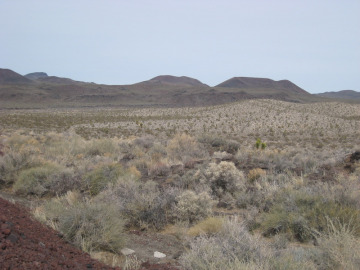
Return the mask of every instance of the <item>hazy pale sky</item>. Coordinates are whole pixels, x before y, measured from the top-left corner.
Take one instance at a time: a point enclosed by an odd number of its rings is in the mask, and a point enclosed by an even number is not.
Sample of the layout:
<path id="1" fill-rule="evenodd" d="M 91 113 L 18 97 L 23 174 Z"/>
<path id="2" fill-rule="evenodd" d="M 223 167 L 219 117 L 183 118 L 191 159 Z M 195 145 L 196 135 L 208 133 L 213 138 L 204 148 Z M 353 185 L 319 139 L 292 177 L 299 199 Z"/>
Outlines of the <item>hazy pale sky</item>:
<path id="1" fill-rule="evenodd" d="M 9 68 L 23 75 L 31 72 L 42 71 L 52 75 L 71 78 L 76 80 L 109 84 L 130 84 L 146 80 L 159 75 L 189 76 L 213 86 L 235 76 L 264 77 L 276 80 L 288 79 L 311 93 L 349 89 L 360 91 L 360 0 L 352 0 L 177 0 L 0 0 L 0 68 Z"/>

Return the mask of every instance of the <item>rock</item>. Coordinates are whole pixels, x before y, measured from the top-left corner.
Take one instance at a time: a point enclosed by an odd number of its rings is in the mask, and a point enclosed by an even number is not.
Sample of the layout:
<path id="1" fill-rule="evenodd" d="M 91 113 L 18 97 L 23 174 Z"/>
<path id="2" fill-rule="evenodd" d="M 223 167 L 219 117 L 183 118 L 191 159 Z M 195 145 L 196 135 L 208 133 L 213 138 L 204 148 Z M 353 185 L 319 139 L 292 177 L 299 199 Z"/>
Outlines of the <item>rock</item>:
<path id="1" fill-rule="evenodd" d="M 121 248 L 121 253 L 125 256 L 135 253 L 135 251 L 131 249 L 127 248 L 123 248 L 122 250 Z"/>
<path id="2" fill-rule="evenodd" d="M 157 251 L 154 252 L 154 257 L 157 258 L 164 258 L 167 256 L 165 254 Z"/>
<path id="3" fill-rule="evenodd" d="M 13 233 L 12 233 L 7 237 L 7 241 L 8 240 L 12 243 L 16 243 L 17 242 L 19 237 L 18 236 L 17 234 Z"/>

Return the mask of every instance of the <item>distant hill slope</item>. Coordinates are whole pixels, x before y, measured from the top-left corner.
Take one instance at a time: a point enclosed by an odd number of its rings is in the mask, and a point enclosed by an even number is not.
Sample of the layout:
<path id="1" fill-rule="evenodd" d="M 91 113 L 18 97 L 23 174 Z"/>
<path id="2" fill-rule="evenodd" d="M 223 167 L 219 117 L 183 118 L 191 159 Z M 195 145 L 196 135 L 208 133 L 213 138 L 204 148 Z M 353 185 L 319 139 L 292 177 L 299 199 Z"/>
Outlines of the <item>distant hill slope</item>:
<path id="1" fill-rule="evenodd" d="M 29 79 L 11 70 L 7 69 L 0 69 L 0 85 L 13 84 L 23 84 L 30 83 L 33 82 Z"/>
<path id="2" fill-rule="evenodd" d="M 80 83 L 78 82 L 68 78 L 63 78 L 55 76 L 48 76 L 44 77 L 41 77 L 37 79 L 41 82 L 44 82 L 58 84 L 67 84 Z"/>
<path id="3" fill-rule="evenodd" d="M 360 92 L 359 92 L 352 90 L 340 90 L 342 91 L 334 92 L 326 92 L 317 94 L 318 96 L 330 98 L 345 99 L 360 99 Z"/>
<path id="4" fill-rule="evenodd" d="M 290 92 L 302 94 L 309 94 L 309 93 L 288 80 L 284 80 L 276 81 L 266 78 L 241 77 L 234 77 L 217 85 L 217 87 L 235 88 L 244 89 L 254 88 L 255 89 L 273 89 L 286 90 Z"/>
<path id="5" fill-rule="evenodd" d="M 179 77 L 167 75 L 158 76 L 149 80 L 129 85 L 106 85 L 76 81 L 71 79 L 49 76 L 43 72 L 30 73 L 25 77 L 10 70 L 2 69 L 0 73 L 0 108 L 10 108 L 75 107 L 120 106 L 164 106 L 168 107 L 181 106 L 207 106 L 228 103 L 246 99 L 274 99 L 295 102 L 314 102 L 326 99 L 316 95 L 311 95 L 288 80 L 274 81 L 270 79 L 241 77 L 232 78 L 214 87 L 210 87 L 196 79 L 184 76 Z"/>
<path id="6" fill-rule="evenodd" d="M 32 80 L 36 80 L 41 78 L 45 78 L 48 77 L 47 73 L 43 72 L 33 72 L 35 73 L 30 73 L 25 75 L 25 77 Z"/>
<path id="7" fill-rule="evenodd" d="M 175 76 L 167 75 L 162 75 L 153 78 L 147 81 L 141 82 L 141 84 L 158 85 L 170 85 L 188 87 L 207 87 L 209 86 L 205 84 L 196 79 L 184 76 L 179 77 Z"/>

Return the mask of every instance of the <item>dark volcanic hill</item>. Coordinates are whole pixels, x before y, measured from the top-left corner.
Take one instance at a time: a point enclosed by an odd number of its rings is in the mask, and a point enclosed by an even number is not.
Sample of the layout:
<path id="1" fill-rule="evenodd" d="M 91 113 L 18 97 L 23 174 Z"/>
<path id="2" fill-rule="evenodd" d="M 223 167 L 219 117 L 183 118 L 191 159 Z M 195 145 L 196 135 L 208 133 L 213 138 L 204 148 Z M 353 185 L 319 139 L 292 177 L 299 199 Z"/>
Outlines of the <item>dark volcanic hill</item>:
<path id="1" fill-rule="evenodd" d="M 184 76 L 179 77 L 175 76 L 167 75 L 162 75 L 153 78 L 147 81 L 142 82 L 141 84 L 160 85 L 170 85 L 188 87 L 208 87 L 208 85 L 204 84 L 198 80 L 196 79 Z"/>
<path id="2" fill-rule="evenodd" d="M 352 90 L 340 90 L 342 91 L 334 92 L 327 92 L 316 94 L 322 97 L 332 98 L 343 99 L 360 99 L 360 92 L 359 92 Z"/>
<path id="3" fill-rule="evenodd" d="M 7 69 L 0 69 L 0 84 L 4 85 L 13 84 L 25 84 L 33 82 L 29 79 L 11 70 Z"/>
<path id="4" fill-rule="evenodd" d="M 27 74 L 27 78 L 10 70 L 0 69 L 0 108 L 38 108 L 71 107 L 126 106 L 164 106 L 168 107 L 179 106 L 205 106 L 221 104 L 247 99 L 274 99 L 295 102 L 312 102 L 325 99 L 308 93 L 288 80 L 274 81 L 270 79 L 241 77 L 232 78 L 214 87 L 209 86 L 195 79 L 184 76 L 179 77 L 167 75 L 158 76 L 147 81 L 129 85 L 107 85 L 75 81 L 71 79 L 49 76 L 45 73 L 41 72 Z"/>
<path id="5" fill-rule="evenodd" d="M 35 73 L 30 73 L 25 75 L 25 77 L 32 80 L 36 80 L 41 78 L 45 78 L 48 77 L 47 73 L 43 72 L 33 72 Z"/>
<path id="6" fill-rule="evenodd" d="M 58 84 L 69 84 L 78 83 L 78 82 L 68 78 L 63 78 L 55 76 L 48 76 L 44 77 L 38 78 L 39 81 L 44 82 Z"/>
<path id="7" fill-rule="evenodd" d="M 287 80 L 274 81 L 270 79 L 264 78 L 242 77 L 235 77 L 223 82 L 216 86 L 217 87 L 235 88 L 242 89 L 271 89 L 286 90 L 290 92 L 301 94 L 310 94 L 304 90 L 293 83 Z"/>

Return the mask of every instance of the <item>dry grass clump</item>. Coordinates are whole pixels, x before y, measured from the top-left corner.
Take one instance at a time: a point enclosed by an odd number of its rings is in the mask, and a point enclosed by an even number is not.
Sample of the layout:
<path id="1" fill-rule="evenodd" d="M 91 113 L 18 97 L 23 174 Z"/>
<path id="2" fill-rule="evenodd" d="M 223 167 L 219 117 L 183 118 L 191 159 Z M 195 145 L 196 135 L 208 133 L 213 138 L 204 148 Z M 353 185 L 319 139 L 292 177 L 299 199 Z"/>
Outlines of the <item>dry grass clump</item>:
<path id="1" fill-rule="evenodd" d="M 346 224 L 339 222 L 339 220 L 331 221 L 333 220 L 328 219 L 328 226 L 327 233 L 321 233 L 317 238 L 322 255 L 319 261 L 320 265 L 325 269 L 347 269 L 352 270 L 359 269 L 360 263 L 360 240 L 353 228 L 360 225 L 353 222 Z"/>
<path id="2" fill-rule="evenodd" d="M 314 259 L 314 255 L 311 250 L 300 248 L 283 250 L 281 251 L 271 246 L 268 242 L 263 240 L 260 236 L 250 234 L 243 222 L 241 224 L 236 217 L 224 221 L 222 228 L 215 234 L 208 236 L 204 234 L 194 239 L 190 243 L 190 249 L 180 257 L 180 262 L 185 269 L 222 269 L 226 270 L 245 269 L 261 269 L 265 270 L 292 269 L 299 269 L 304 270 L 313 269 L 317 269 Z"/>
<path id="3" fill-rule="evenodd" d="M 165 176 L 169 175 L 170 171 L 170 165 L 169 165 L 167 160 L 165 159 L 161 159 L 163 160 L 155 161 L 154 161 L 149 164 L 147 164 L 148 171 L 148 175 L 153 177 L 158 176 Z"/>
<path id="4" fill-rule="evenodd" d="M 125 241 L 125 236 L 123 232 L 124 220 L 119 214 L 115 207 L 111 205 L 80 200 L 78 195 L 71 192 L 66 195 L 67 196 L 55 198 L 47 202 L 36 211 L 35 215 L 40 219 L 44 221 L 62 233 L 66 239 L 87 252 L 102 251 L 118 252 L 123 248 Z"/>
<path id="5" fill-rule="evenodd" d="M 342 225 L 351 224 L 352 222 L 359 223 L 360 221 L 360 210 L 351 205 L 342 204 L 333 200 L 328 200 L 319 195 L 310 194 L 304 190 L 298 191 L 291 191 L 282 195 L 271 208 L 269 212 L 263 214 L 264 220 L 260 223 L 265 236 L 274 235 L 280 233 L 287 233 L 291 237 L 301 242 L 305 242 L 314 239 L 314 231 L 325 232 L 329 229 L 327 225 L 328 219 L 333 220 L 339 220 Z M 353 230 L 356 235 L 360 235 L 360 226 Z"/>
<path id="6" fill-rule="evenodd" d="M 255 168 L 255 169 L 250 170 L 248 173 L 247 177 L 250 182 L 253 182 L 258 179 L 266 175 L 266 171 L 262 170 L 264 169 L 259 168 Z"/>
<path id="7" fill-rule="evenodd" d="M 148 181 L 144 183 L 135 179 L 126 177 L 122 177 L 113 185 L 108 186 L 108 188 L 99 194 L 97 200 L 100 202 L 114 205 L 122 216 L 126 218 L 128 226 L 133 226 L 145 229 L 150 228 L 161 229 L 167 225 L 171 219 L 171 209 L 173 204 L 174 204 L 177 191 L 171 189 L 161 192 L 156 182 Z"/>
<path id="8" fill-rule="evenodd" d="M 237 219 L 235 218 L 224 222 L 222 228 L 217 234 L 210 236 L 203 235 L 190 242 L 190 250 L 181 256 L 180 261 L 182 265 L 185 269 L 248 269 L 268 269 L 268 252 L 266 247 L 263 242 L 260 241 L 259 237 L 251 235 L 243 224 L 239 223 Z"/>
<path id="9" fill-rule="evenodd" d="M 18 141 L 13 138 L 12 139 L 4 150 L 4 155 L 0 157 L 0 178 L 2 182 L 6 185 L 10 185 L 14 183 L 17 179 L 21 170 L 28 169 L 32 167 L 40 165 L 42 161 L 37 158 L 40 151 L 38 147 L 30 145 L 28 145 L 29 137 L 21 136 L 21 140 Z"/>
<path id="10" fill-rule="evenodd" d="M 169 140 L 167 145 L 167 149 L 168 157 L 172 160 L 177 161 L 181 161 L 184 163 L 186 163 L 193 159 L 197 159 L 206 157 L 207 155 L 206 151 L 201 147 L 195 138 L 185 133 L 181 134 L 176 134 L 173 139 Z"/>
<path id="11" fill-rule="evenodd" d="M 247 151 L 238 151 L 235 157 L 241 164 L 253 167 L 254 169 L 258 167 L 262 168 L 266 168 L 271 171 L 278 173 L 284 172 L 290 170 L 296 170 L 300 171 L 304 174 L 314 172 L 319 165 L 329 160 L 328 153 L 324 153 L 325 156 L 320 156 L 316 159 L 313 152 L 307 152 L 300 148 L 299 149 L 293 148 L 293 149 L 285 151 L 267 149 L 260 151 L 252 149 L 248 149 Z"/>
<path id="12" fill-rule="evenodd" d="M 217 217 L 209 217 L 205 219 L 196 224 L 190 228 L 189 229 L 187 233 L 189 235 L 194 237 L 197 236 L 204 234 L 208 235 L 212 235 L 217 233 L 221 230 L 224 220 L 223 218 Z"/>

